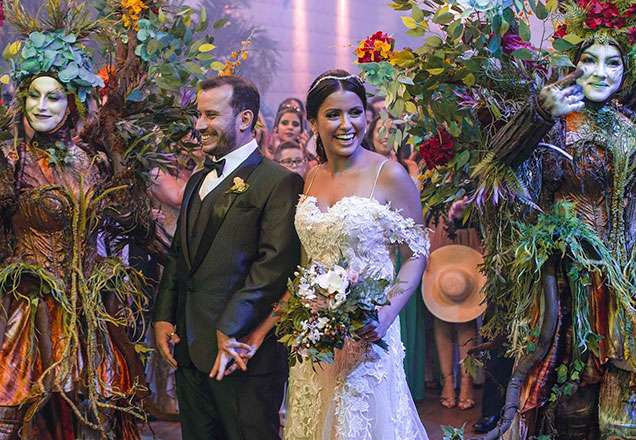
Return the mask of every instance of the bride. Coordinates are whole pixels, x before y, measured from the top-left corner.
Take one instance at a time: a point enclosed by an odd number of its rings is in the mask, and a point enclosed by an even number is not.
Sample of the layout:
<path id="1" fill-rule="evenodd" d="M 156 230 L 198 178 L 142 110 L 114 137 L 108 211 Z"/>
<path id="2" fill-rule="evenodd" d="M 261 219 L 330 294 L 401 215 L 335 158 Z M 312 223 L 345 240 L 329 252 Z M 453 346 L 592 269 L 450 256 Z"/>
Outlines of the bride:
<path id="1" fill-rule="evenodd" d="M 421 279 L 426 263 L 428 243 L 422 224 L 422 215 L 418 191 L 409 176 L 400 165 L 362 147 L 366 124 L 366 93 L 363 85 L 357 77 L 341 70 L 324 72 L 313 83 L 307 95 L 307 115 L 317 139 L 317 148 L 322 164 L 312 169 L 306 179 L 305 189 L 297 208 L 295 224 L 307 260 L 318 260 L 326 264 L 332 264 L 343 258 L 364 277 L 395 279 L 392 289 L 389 293 L 390 304 L 379 309 L 379 319 L 360 330 L 361 341 L 348 340 L 342 350 L 337 350 L 333 364 L 298 363 L 290 369 L 288 393 L 288 416 L 284 434 L 285 440 L 416 440 L 426 440 L 427 436 L 409 392 L 403 367 L 404 350 L 400 338 L 399 312 L 408 301 Z M 273 317 L 262 324 L 245 342 L 256 348 L 277 320 Z M 389 346 L 388 352 L 372 343 L 382 338 Z M 402 264 L 396 278 L 394 267 L 398 253 Z"/>

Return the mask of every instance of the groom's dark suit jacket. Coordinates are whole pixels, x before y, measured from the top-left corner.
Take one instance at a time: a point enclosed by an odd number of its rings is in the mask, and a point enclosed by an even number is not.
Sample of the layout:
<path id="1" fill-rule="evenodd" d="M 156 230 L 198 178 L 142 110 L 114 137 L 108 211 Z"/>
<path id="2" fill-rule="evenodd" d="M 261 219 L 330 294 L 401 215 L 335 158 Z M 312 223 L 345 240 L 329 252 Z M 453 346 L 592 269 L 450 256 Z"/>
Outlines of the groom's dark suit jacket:
<path id="1" fill-rule="evenodd" d="M 175 348 L 175 358 L 182 367 L 191 363 L 198 369 L 205 372 L 211 371 L 217 352 L 216 329 L 231 337 L 241 338 L 246 335 L 271 313 L 273 304 L 280 298 L 286 289 L 286 283 L 299 261 L 300 246 L 293 222 L 299 195 L 303 187 L 303 178 L 266 159 L 256 150 L 244 162 L 201 201 L 197 193 L 207 171 L 195 172 L 187 182 L 176 231 L 161 281 L 154 309 L 153 321 L 167 321 L 174 324 L 181 341 Z M 262 374 L 287 368 L 286 351 L 271 333 L 248 364 L 248 374 Z M 250 186 L 244 193 L 230 192 L 235 177 L 239 177 Z"/>

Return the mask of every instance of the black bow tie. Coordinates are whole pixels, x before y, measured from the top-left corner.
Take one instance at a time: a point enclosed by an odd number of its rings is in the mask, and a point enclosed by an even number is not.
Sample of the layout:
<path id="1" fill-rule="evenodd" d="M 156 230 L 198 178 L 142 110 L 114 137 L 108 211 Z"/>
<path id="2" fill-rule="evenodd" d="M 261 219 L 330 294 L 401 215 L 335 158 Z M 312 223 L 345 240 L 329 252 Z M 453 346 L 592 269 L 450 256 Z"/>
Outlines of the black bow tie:
<path id="1" fill-rule="evenodd" d="M 225 164 L 225 159 L 217 160 L 219 161 L 213 160 L 210 156 L 206 156 L 203 164 L 204 168 L 207 172 L 211 172 L 212 170 L 216 170 L 218 178 L 222 175 Z"/>

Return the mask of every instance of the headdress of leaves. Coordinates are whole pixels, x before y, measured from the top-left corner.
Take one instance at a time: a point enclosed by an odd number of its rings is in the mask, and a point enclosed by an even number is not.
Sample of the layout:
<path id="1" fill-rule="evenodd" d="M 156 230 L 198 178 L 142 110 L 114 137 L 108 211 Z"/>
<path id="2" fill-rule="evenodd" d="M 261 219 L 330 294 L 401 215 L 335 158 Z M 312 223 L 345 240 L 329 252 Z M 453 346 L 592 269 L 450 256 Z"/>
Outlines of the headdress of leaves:
<path id="1" fill-rule="evenodd" d="M 24 41 L 11 43 L 4 52 L 4 56 L 11 62 L 13 80 L 21 87 L 28 79 L 49 73 L 66 86 L 76 97 L 79 102 L 83 103 L 94 87 L 103 87 L 103 80 L 92 71 L 92 63 L 80 41 L 100 28 L 100 21 L 91 19 L 85 10 L 85 5 L 80 5 L 71 0 L 64 8 L 58 0 L 49 0 L 46 4 L 47 13 L 45 18 L 40 18 L 41 10 L 33 17 L 26 12 L 18 0 L 14 0 L 10 5 L 10 19 L 24 37 Z"/>
<path id="2" fill-rule="evenodd" d="M 636 7 L 631 0 L 570 0 L 561 4 L 562 18 L 556 27 L 555 38 L 553 45 L 555 49 L 566 54 L 573 60 L 582 46 L 596 43 L 618 45 L 622 50 L 627 65 L 625 82 L 623 90 L 630 90 L 636 81 Z M 598 8 L 602 8 L 601 13 L 597 12 Z"/>

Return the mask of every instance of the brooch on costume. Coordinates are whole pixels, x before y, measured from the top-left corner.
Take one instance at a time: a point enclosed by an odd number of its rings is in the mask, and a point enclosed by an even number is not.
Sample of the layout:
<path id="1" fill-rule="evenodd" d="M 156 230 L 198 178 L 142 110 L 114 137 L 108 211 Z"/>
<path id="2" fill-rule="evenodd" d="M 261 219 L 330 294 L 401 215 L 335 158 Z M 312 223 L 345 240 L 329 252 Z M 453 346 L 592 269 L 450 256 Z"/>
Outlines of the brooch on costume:
<path id="1" fill-rule="evenodd" d="M 249 184 L 246 183 L 243 179 L 239 177 L 235 177 L 233 180 L 233 186 L 229 188 L 226 192 L 227 193 L 241 194 L 245 192 L 249 189 Z"/>

